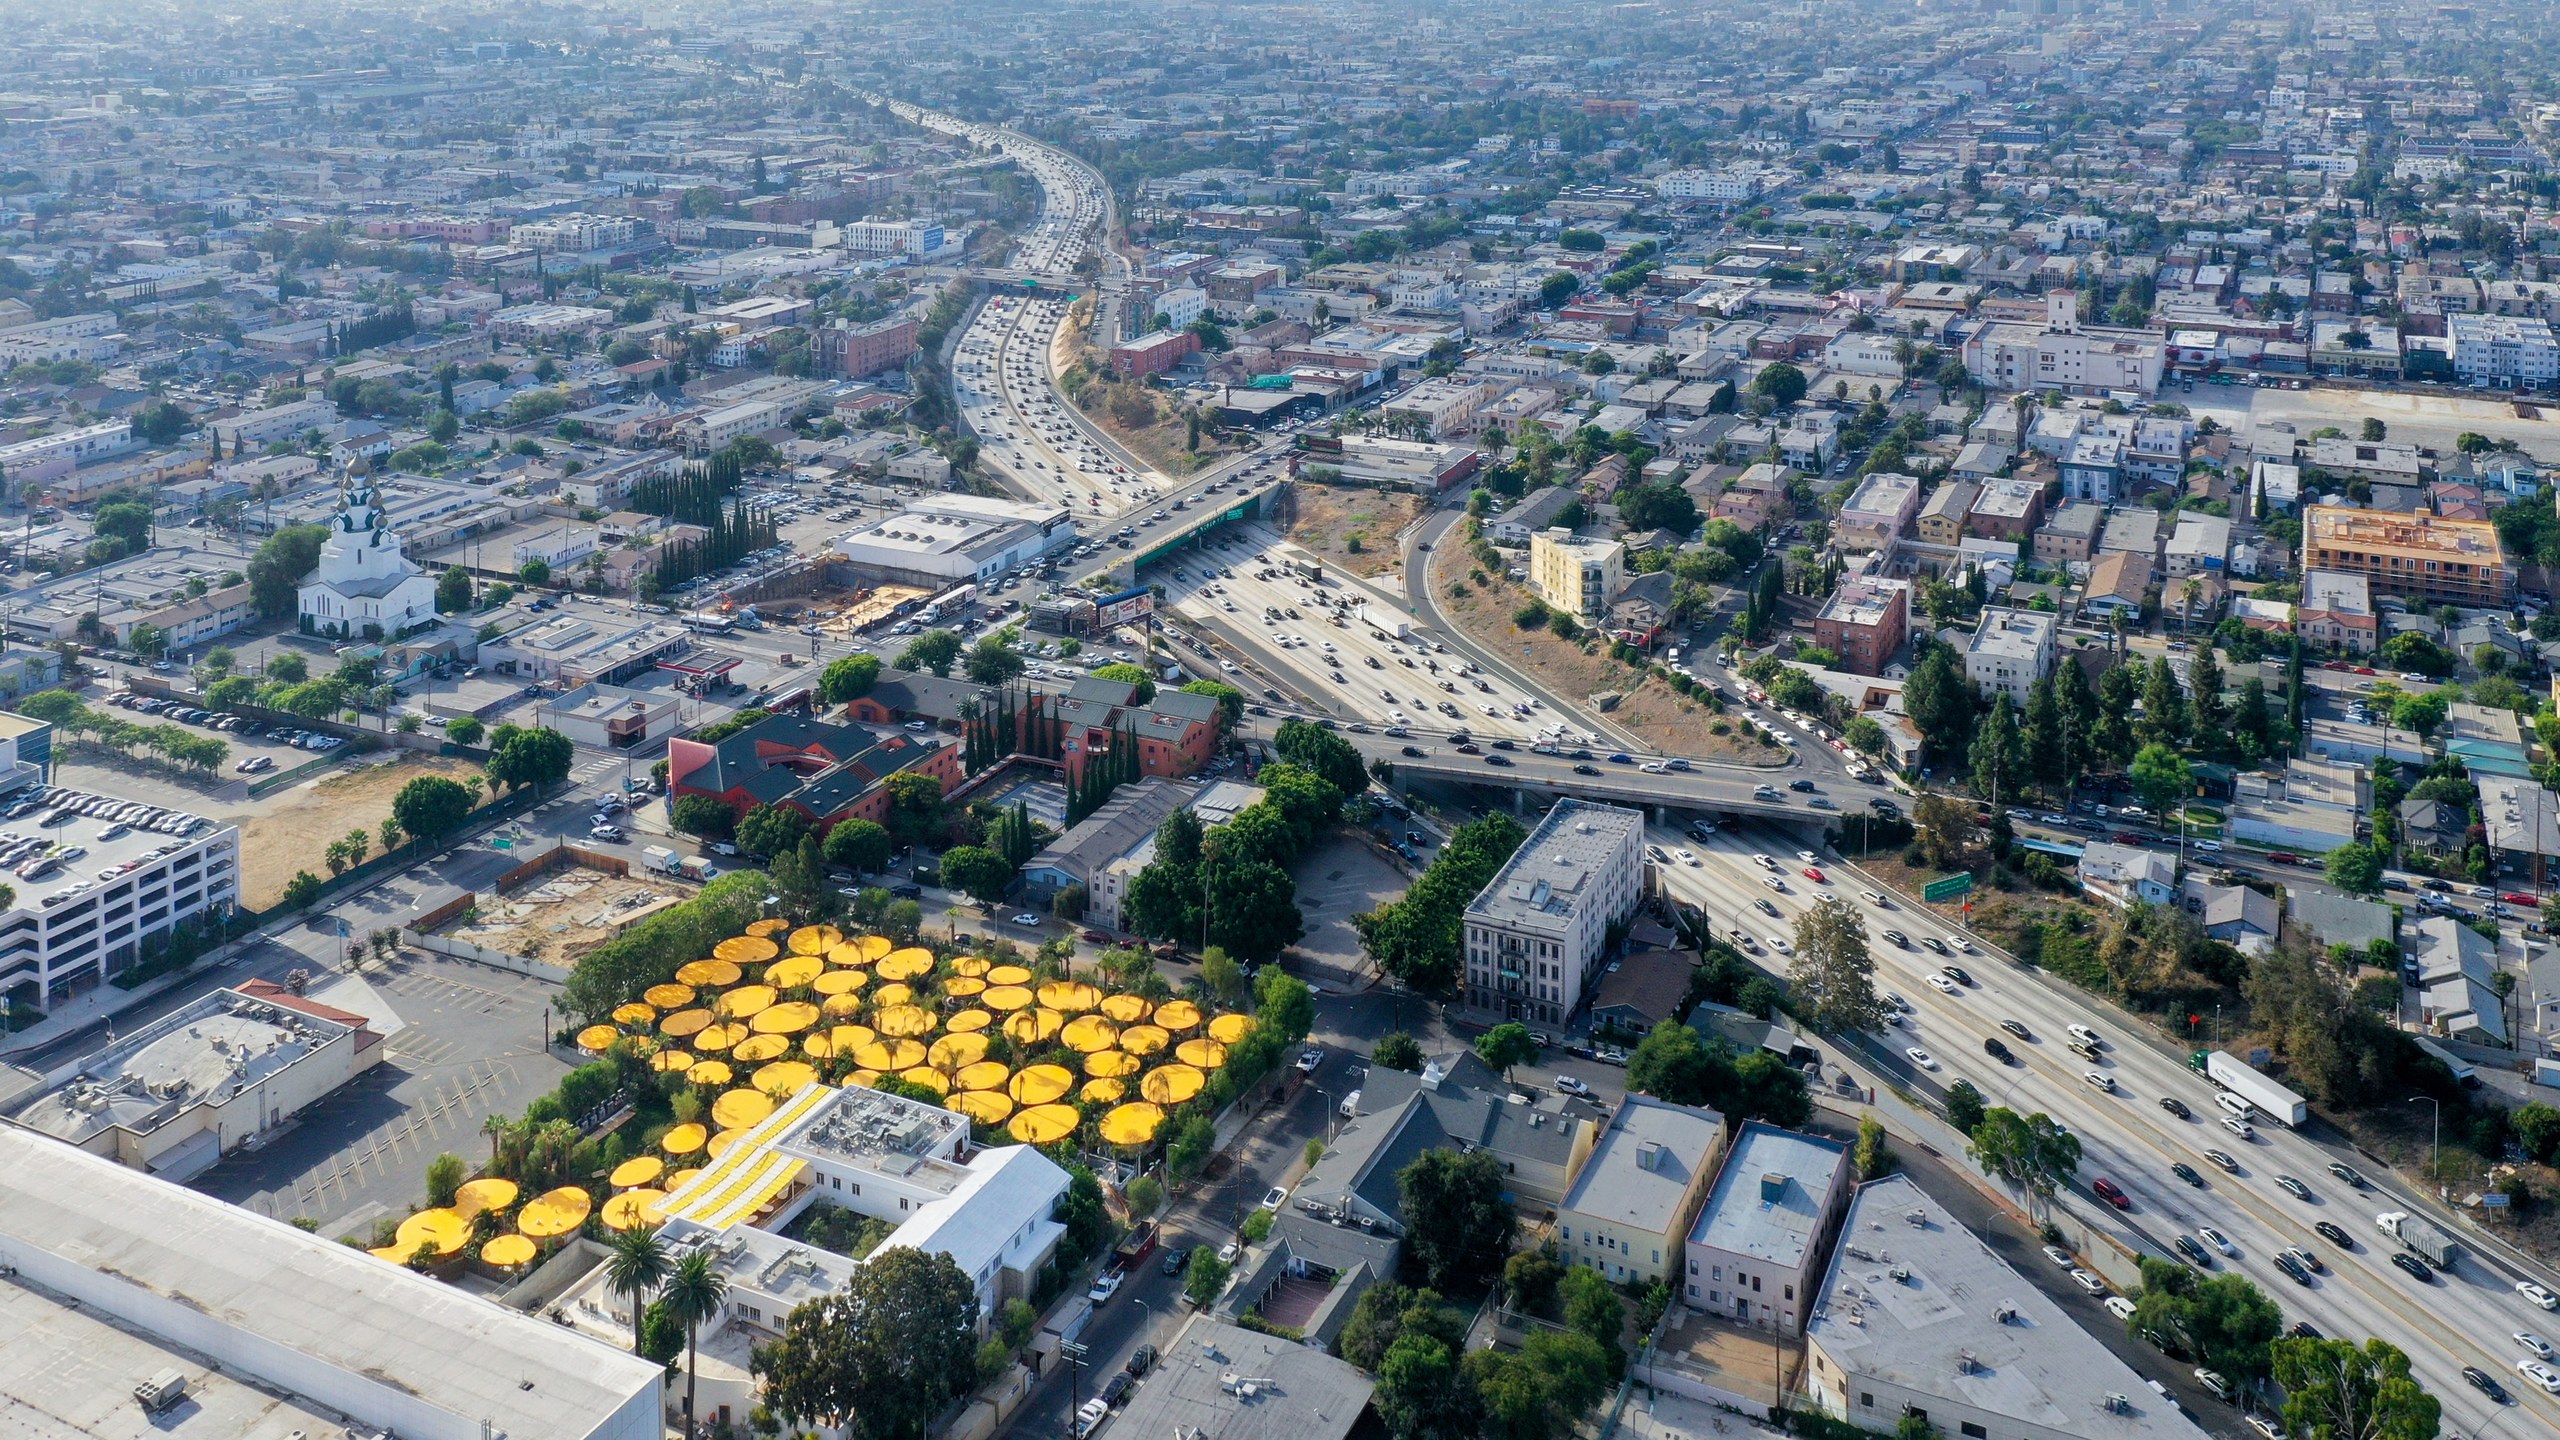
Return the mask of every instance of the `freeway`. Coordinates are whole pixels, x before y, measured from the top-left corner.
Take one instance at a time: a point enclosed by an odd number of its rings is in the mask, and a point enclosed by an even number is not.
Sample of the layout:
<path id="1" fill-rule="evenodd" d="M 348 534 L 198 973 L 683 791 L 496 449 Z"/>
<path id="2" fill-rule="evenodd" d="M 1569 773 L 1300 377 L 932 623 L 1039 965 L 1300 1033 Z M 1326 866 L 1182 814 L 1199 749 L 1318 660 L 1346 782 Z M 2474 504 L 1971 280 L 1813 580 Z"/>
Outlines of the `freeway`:
<path id="1" fill-rule="evenodd" d="M 1823 859 L 1824 883 L 1805 877 L 1800 842 L 1771 827 L 1745 826 L 1698 839 L 1658 825 L 1647 836 L 1675 857 L 1657 872 L 1666 893 L 1707 913 L 1719 934 L 1742 930 L 1770 967 L 1783 969 L 1794 920 L 1821 897 L 1850 902 L 1868 929 L 1879 988 L 1908 1000 L 1912 1011 L 1882 1036 L 1860 1037 L 1868 1059 L 1915 1088 L 1937 1090 L 1957 1077 L 1971 1081 L 1992 1105 L 2050 1113 L 2080 1137 L 2085 1152 L 2073 1209 L 2110 1223 L 2151 1254 L 2167 1256 L 2176 1237 L 2211 1225 L 2231 1241 L 2231 1255 L 2207 1249 L 2213 1268 L 2248 1274 L 2295 1319 L 2335 1336 L 2376 1335 L 2404 1348 L 2445 1407 L 2448 1427 L 2473 1437 L 2549 1433 L 2560 1424 L 2560 1403 L 2534 1390 L 2512 1368 L 2531 1354 L 2509 1337 L 2516 1331 L 2552 1330 L 2552 1319 L 2513 1291 L 2518 1278 L 2554 1285 L 2551 1276 L 2515 1274 L 2472 1253 L 2423 1284 L 2394 1267 L 2372 1220 L 2378 1211 L 2423 1210 L 2383 1174 L 2380 1188 L 2357 1188 L 2327 1168 L 2357 1157 L 2265 1122 L 2246 1140 L 2220 1127 L 2212 1089 L 2173 1048 L 2144 1037 L 2134 1021 L 2044 973 L 2021 967 L 1901 899 L 1866 899 L 1863 879 Z M 2496 1407 L 2459 1378 L 2465 1364 L 2501 1377 L 2519 1402 Z M 2068 1025 L 2093 1025 L 2109 1042 L 2095 1065 L 2065 1050 Z M 2272 1259 L 2285 1246 L 2318 1256 L 2326 1270 L 2297 1285 Z M 2129 1210 L 2109 1213 L 2085 1189 L 2099 1176 L 2113 1180 L 2129 1196 Z M 1969 973 L 1970 983 L 1929 979 L 1951 960 Z M 2350 1243 L 2336 1244 L 2313 1230 L 2321 1220 L 2338 1226 Z M 1973 951 L 1944 957 L 1926 947 L 1932 939 Z M 2017 1057 L 2005 1064 L 1984 1049 L 1995 1038 Z M 2175 1177 L 2171 1165 L 2188 1164 L 2201 1184 Z M 2278 1177 L 2300 1182 L 2308 1199 L 2287 1192 Z M 1753 861 L 1755 853 L 1771 856 L 1776 876 Z M 1887 929 L 1905 933 L 1906 946 L 1884 940 Z"/>

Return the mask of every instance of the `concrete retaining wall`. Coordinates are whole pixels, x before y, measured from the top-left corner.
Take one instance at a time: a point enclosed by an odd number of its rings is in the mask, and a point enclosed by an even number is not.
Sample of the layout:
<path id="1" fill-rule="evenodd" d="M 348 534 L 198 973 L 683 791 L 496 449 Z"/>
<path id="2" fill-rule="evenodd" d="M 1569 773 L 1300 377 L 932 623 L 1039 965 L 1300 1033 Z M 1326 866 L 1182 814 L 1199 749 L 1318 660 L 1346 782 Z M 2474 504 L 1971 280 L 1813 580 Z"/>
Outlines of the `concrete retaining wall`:
<path id="1" fill-rule="evenodd" d="M 442 936 L 404 928 L 402 936 L 404 942 L 430 952 L 481 964 L 555 984 L 565 984 L 571 971 L 526 957 L 518 956 Z"/>

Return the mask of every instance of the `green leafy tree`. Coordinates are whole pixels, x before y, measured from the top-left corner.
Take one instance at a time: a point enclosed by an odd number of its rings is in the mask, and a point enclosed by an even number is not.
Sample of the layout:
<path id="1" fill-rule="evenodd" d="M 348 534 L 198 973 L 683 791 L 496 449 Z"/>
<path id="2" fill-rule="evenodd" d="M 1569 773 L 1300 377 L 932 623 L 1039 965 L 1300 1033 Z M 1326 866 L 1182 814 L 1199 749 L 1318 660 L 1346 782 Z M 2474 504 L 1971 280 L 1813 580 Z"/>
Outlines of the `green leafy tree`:
<path id="1" fill-rule="evenodd" d="M 675 798 L 670 805 L 670 822 L 676 830 L 714 840 L 731 838 L 735 830 L 738 816 L 730 805 L 712 796 L 700 795 L 683 795 Z"/>
<path id="2" fill-rule="evenodd" d="M 2041 1112 L 2024 1117 L 2005 1107 L 1991 1107 L 1971 1132 L 1968 1152 L 1984 1169 L 2035 1197 L 2048 1198 L 2077 1172 L 2081 1150 L 2078 1138 Z"/>
<path id="3" fill-rule="evenodd" d="M 1136 687 L 1135 702 L 1141 706 L 1151 702 L 1156 692 L 1156 679 L 1145 669 L 1132 663 L 1120 662 L 1099 667 L 1091 673 L 1095 678 L 1129 684 Z"/>
<path id="4" fill-rule="evenodd" d="M 518 577 L 526 587 L 538 587 L 548 584 L 552 575 L 552 568 L 546 560 L 536 557 L 525 561 L 519 568 Z"/>
<path id="5" fill-rule="evenodd" d="M 2269 1344 L 2282 1332 L 2283 1322 L 2277 1305 L 2246 1277 L 2228 1273 L 2204 1276 L 2182 1263 L 2143 1257 L 2140 1262 L 2142 1285 L 2127 1325 L 2137 1334 L 2153 1330 L 2225 1377 L 2244 1384 L 2267 1376 L 2270 1368 Z"/>
<path id="6" fill-rule="evenodd" d="M 1621 1298 L 1596 1267 L 1576 1265 L 1569 1267 L 1559 1286 L 1566 1328 L 1585 1337 L 1601 1347 L 1614 1372 L 1624 1361 L 1622 1338 L 1626 1312 Z"/>
<path id="7" fill-rule="evenodd" d="M 442 613 L 454 613 L 468 608 L 471 602 L 473 585 L 470 573 L 458 565 L 451 565 L 444 570 L 438 580 L 435 601 L 436 608 Z"/>
<path id="8" fill-rule="evenodd" d="M 1425 1059 L 1422 1049 L 1413 1036 L 1405 1031 L 1393 1031 L 1381 1036 L 1373 1048 L 1372 1063 L 1388 1069 L 1417 1073 L 1422 1069 Z M 2560 1112 L 2554 1112 L 2556 1118 L 2560 1118 Z"/>
<path id="9" fill-rule="evenodd" d="M 822 853 L 827 863 L 859 873 L 875 873 L 885 868 L 890 858 L 893 843 L 888 831 L 878 823 L 858 818 L 841 821 L 827 834 Z"/>
<path id="10" fill-rule="evenodd" d="M 2274 1341 L 2270 1347 L 2272 1378 L 2286 1397 L 2281 1416 L 2287 1434 L 2314 1440 L 2435 1440 L 2441 1428 L 2441 1403 L 2414 1378 L 2407 1355 L 2386 1341 L 2371 1337 L 2361 1344 L 2346 1340 L 2288 1338 Z"/>
<path id="11" fill-rule="evenodd" d="M 1302 720 L 1284 720 L 1274 734 L 1274 751 L 1280 758 L 1311 772 L 1332 785 L 1343 797 L 1355 796 L 1366 790 L 1369 780 L 1365 759 L 1343 736 Z"/>
<path id="12" fill-rule="evenodd" d="M 2190 715 L 2167 656 L 2155 657 L 2147 672 L 2142 695 L 2142 715 L 2135 732 L 2145 745 L 2174 745 L 2184 741 L 2190 733 Z"/>
<path id="13" fill-rule="evenodd" d="M 408 781 L 394 797 L 391 813 L 403 832 L 431 846 L 462 826 L 473 806 L 472 793 L 459 783 L 441 776 L 421 776 Z"/>
<path id="14" fill-rule="evenodd" d="M 1971 739 L 1976 703 L 1973 691 L 1948 647 L 1933 644 L 1915 669 L 1905 689 L 1906 712 L 1930 753 L 1942 758 L 1961 754 Z"/>
<path id="15" fill-rule="evenodd" d="M 1372 1403 L 1392 1440 L 1480 1440 L 1484 1433 L 1483 1403 L 1473 1386 L 1466 1384 L 1455 1348 L 1426 1335 L 1402 1335 L 1387 1350 L 1380 1364 Z"/>
<path id="16" fill-rule="evenodd" d="M 1882 1027 L 1888 1009 L 1874 990 L 1872 961 L 1863 920 L 1846 901 L 1827 897 L 1798 917 L 1795 928 L 1796 951 L 1789 968 L 1789 986 L 1799 1010 L 1825 1029 L 1870 1031 Z"/>
<path id="17" fill-rule="evenodd" d="M 1541 1056 L 1541 1050 L 1526 1026 L 1517 1022 L 1507 1022 L 1495 1026 L 1477 1038 L 1474 1047 L 1477 1055 L 1488 1067 L 1501 1073 L 1508 1079 L 1510 1071 L 1516 1066 L 1534 1063 Z"/>
<path id="18" fill-rule="evenodd" d="M 2172 815 L 2194 791 L 2190 769 L 2185 756 L 2165 743 L 2145 744 L 2133 761 L 2128 773 L 2136 792 L 2153 814 L 2165 819 Z"/>
<path id="19" fill-rule="evenodd" d="M 485 769 L 492 782 L 513 790 L 554 785 L 565 782 L 575 755 L 575 745 L 566 735 L 548 728 L 500 724 L 490 735 L 490 758 Z"/>
<path id="20" fill-rule="evenodd" d="M 896 659 L 897 668 L 913 671 L 928 671 L 939 677 L 947 677 L 961 653 L 961 642 L 958 634 L 946 629 L 936 628 L 927 631 L 913 640 Z"/>
<path id="21" fill-rule="evenodd" d="M 778 856 L 795 851 L 811 826 L 807 817 L 794 809 L 758 803 L 736 821 L 735 839 L 740 849 L 748 854 L 763 857 Z"/>
<path id="22" fill-rule="evenodd" d="M 947 888 L 962 890 L 984 903 L 993 903 L 1001 899 L 1011 885 L 1015 868 L 1001 856 L 991 850 L 976 846 L 956 846 L 943 853 L 939 866 L 943 885 Z"/>
<path id="23" fill-rule="evenodd" d="M 1024 673 L 1027 663 L 1021 654 L 1005 643 L 1001 636 L 989 634 L 967 652 L 963 668 L 968 679 L 974 683 L 987 686 L 1003 685 Z"/>
<path id="24" fill-rule="evenodd" d="M 1974 792 L 1989 799 L 2016 795 L 2026 772 L 2026 753 L 2011 700 L 2005 691 L 1996 697 L 1988 717 L 1979 727 L 1970 749 Z"/>
<path id="25" fill-rule="evenodd" d="M 833 1426 L 850 1423 L 865 1440 L 922 1440 L 936 1415 L 975 1386 L 978 1306 L 975 1283 L 947 1254 L 900 1246 L 877 1251 L 860 1265 L 841 1293 L 803 1304 L 785 1319 L 781 1340 L 755 1349 L 752 1363 L 768 1407 L 785 1417 Z"/>
<path id="26" fill-rule="evenodd" d="M 871 654 L 854 654 L 830 663 L 822 673 L 818 688 L 818 697 L 821 703 L 831 706 L 843 705 L 867 695 L 876 683 L 882 668 L 880 660 Z"/>
<path id="27" fill-rule="evenodd" d="M 1404 1257 L 1409 1275 L 1436 1290 L 1475 1289 L 1491 1284 L 1499 1275 L 1517 1227 L 1517 1215 L 1506 1194 L 1508 1186 L 1500 1160 L 1484 1149 L 1464 1154 L 1435 1148 L 1417 1157 L 1396 1176 L 1404 1214 L 1433 1217 L 1433 1224 L 1413 1227 L 1406 1237 Z"/>
<path id="28" fill-rule="evenodd" d="M 329 531 L 322 525 L 300 525 L 281 528 L 263 542 L 244 568 L 247 582 L 251 587 L 253 600 L 260 612 L 273 619 L 294 615 L 298 604 L 298 585 L 313 569 Z M 275 674 L 271 663 L 270 678 L 285 678 Z"/>
<path id="29" fill-rule="evenodd" d="M 1801 370 L 1787 362 L 1779 361 L 1765 366 L 1751 382 L 1750 392 L 1765 397 L 1776 407 L 1781 409 L 1792 406 L 1803 399 L 1809 387 L 1809 381 Z"/>
<path id="30" fill-rule="evenodd" d="M 1960 1133 L 1969 1135 L 1981 1122 L 1986 1112 L 1985 1102 L 1981 1094 L 1970 1081 L 1958 1079 L 1949 1086 L 1945 1098 L 1945 1109 L 1948 1122 Z"/>
<path id="31" fill-rule="evenodd" d="M 1218 1259 L 1209 1245 L 1194 1247 L 1185 1274 L 1185 1293 L 1196 1307 L 1205 1308 L 1214 1302 L 1223 1291 L 1233 1268 L 1229 1264 Z"/>
<path id="32" fill-rule="evenodd" d="M 2381 854 L 2372 846 L 2361 842 L 2349 842 L 2330 851 L 2324 862 L 2324 872 L 2330 883 L 2351 894 L 2372 894 L 2380 891 L 2383 867 Z"/>

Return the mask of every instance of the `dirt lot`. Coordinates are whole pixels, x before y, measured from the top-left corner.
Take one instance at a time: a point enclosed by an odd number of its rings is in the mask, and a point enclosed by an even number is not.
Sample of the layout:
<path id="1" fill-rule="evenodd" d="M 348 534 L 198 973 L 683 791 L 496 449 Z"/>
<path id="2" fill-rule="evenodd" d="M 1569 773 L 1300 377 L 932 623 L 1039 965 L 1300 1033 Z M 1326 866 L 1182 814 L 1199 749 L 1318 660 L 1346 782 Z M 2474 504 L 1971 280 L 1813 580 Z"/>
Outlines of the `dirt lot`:
<path id="1" fill-rule="evenodd" d="M 447 932 L 455 939 L 569 968 L 588 950 L 609 940 L 640 919 L 684 898 L 687 892 L 642 876 L 620 877 L 576 866 L 565 866 L 503 897 L 484 904 L 472 922 Z"/>
<path id="2" fill-rule="evenodd" d="M 1285 487 L 1279 516 L 1291 541 L 1358 576 L 1371 577 L 1397 570 L 1402 564 L 1398 537 L 1421 518 L 1427 509 L 1422 497 L 1414 494 L 1316 485 L 1302 481 Z M 1357 554 L 1349 546 L 1355 537 L 1361 547 Z"/>
<path id="3" fill-rule="evenodd" d="M 1434 593 L 1446 614 L 1480 643 L 1500 651 L 1507 667 L 1528 672 L 1552 693 L 1579 702 L 1596 693 L 1618 693 L 1622 697 L 1608 718 L 1656 748 L 1706 760 L 1777 767 L 1786 763 L 1788 751 L 1772 742 L 1745 741 L 1732 732 L 1718 733 L 1727 722 L 1701 702 L 1685 698 L 1650 676 L 1632 690 L 1625 688 L 1635 672 L 1613 659 L 1604 645 L 1586 651 L 1581 641 L 1564 641 L 1547 630 L 1523 631 L 1510 618 L 1531 596 L 1527 590 L 1494 577 L 1489 585 L 1473 581 L 1474 557 L 1452 530 L 1448 540 L 1434 549 L 1430 571 Z M 1453 593 L 1456 584 L 1464 584 L 1467 594 Z"/>
<path id="4" fill-rule="evenodd" d="M 254 803 L 256 810 L 242 821 L 243 905 L 255 910 L 276 904 L 295 872 L 304 869 L 326 877 L 322 853 L 328 844 L 359 826 L 372 834 L 391 812 L 392 799 L 407 781 L 429 773 L 463 781 L 480 774 L 480 768 L 466 761 L 399 751 L 392 758 L 289 787 Z"/>

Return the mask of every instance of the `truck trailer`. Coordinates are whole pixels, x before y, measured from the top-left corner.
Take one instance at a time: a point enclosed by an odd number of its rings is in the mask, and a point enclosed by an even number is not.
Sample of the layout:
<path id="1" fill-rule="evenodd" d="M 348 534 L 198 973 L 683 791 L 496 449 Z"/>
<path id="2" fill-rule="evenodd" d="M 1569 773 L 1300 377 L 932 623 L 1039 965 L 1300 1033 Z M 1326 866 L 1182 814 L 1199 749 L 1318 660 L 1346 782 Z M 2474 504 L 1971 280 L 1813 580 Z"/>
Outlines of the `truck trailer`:
<path id="1" fill-rule="evenodd" d="M 2408 1212 L 2382 1212 L 2375 1217 L 2378 1231 L 2396 1239 L 2402 1247 L 2439 1268 L 2449 1268 L 2462 1251 L 2460 1245 L 2439 1228 Z"/>
<path id="2" fill-rule="evenodd" d="M 2220 1051 L 2199 1050 L 2192 1053 L 2189 1065 L 2221 1088 L 2250 1102 L 2264 1118 L 2290 1127 L 2302 1125 L 2307 1118 L 2307 1103 L 2303 1098 L 2235 1057 Z"/>

